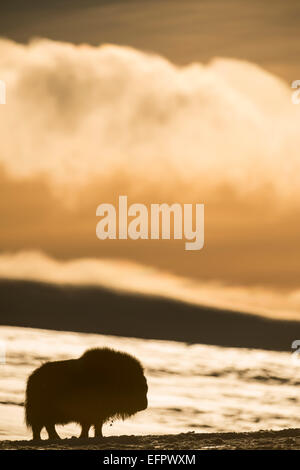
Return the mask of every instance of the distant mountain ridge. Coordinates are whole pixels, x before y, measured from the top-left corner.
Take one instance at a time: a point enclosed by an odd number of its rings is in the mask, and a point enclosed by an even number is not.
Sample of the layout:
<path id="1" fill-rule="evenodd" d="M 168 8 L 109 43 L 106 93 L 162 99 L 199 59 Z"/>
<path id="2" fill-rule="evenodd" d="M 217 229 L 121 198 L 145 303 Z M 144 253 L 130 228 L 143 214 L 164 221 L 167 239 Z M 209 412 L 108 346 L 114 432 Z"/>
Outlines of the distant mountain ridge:
<path id="1" fill-rule="evenodd" d="M 300 339 L 300 322 L 268 319 L 259 316 L 220 309 L 193 305 L 166 298 L 119 292 L 100 287 L 60 285 L 23 280 L 9 280 L 1 279 L 0 284 L 0 324 L 4 325 L 111 335 L 152 339 L 167 340 L 234 347 L 253 348 L 282 351 L 291 351 L 291 343 L 296 339 Z"/>

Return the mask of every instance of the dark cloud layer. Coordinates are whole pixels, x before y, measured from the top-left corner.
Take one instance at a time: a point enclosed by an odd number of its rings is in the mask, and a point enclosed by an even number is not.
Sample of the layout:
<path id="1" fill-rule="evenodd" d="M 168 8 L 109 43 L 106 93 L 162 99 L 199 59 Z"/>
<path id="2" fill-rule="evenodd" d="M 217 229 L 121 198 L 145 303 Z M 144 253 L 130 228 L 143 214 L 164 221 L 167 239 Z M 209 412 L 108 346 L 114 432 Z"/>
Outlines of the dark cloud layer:
<path id="1" fill-rule="evenodd" d="M 8 2 L 1 6 L 0 25 L 0 35 L 26 43 L 31 37 L 44 37 L 64 41 L 97 45 L 103 43 L 111 43 L 131 46 L 139 49 L 156 52 L 176 63 L 184 64 L 195 61 L 206 61 L 216 56 L 239 58 L 255 62 L 272 72 L 290 81 L 300 77 L 300 34 L 299 22 L 300 14 L 300 4 L 298 0 L 251 0 L 184 0 L 122 0 L 96 0 L 50 1 Z"/>

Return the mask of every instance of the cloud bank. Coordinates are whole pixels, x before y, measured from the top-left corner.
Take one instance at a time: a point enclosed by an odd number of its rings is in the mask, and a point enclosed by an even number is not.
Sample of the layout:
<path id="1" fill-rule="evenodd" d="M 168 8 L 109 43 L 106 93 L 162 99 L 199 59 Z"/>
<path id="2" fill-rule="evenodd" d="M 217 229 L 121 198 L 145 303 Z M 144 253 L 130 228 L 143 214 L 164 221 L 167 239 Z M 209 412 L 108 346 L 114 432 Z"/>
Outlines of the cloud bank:
<path id="1" fill-rule="evenodd" d="M 183 67 L 176 67 L 162 57 L 142 53 L 133 49 L 110 45 L 95 47 L 84 45 L 79 46 L 46 40 L 35 40 L 24 46 L 2 38 L 0 42 L 0 75 L 7 84 L 7 105 L 0 107 L 0 164 L 11 177 L 23 178 L 43 175 L 54 188 L 70 186 L 75 194 L 77 187 L 102 178 L 112 182 L 121 176 L 131 184 L 153 184 L 161 181 L 173 191 L 181 184 L 188 184 L 192 193 L 199 194 L 199 187 L 207 188 L 211 191 L 225 184 L 239 194 L 243 194 L 269 187 L 281 198 L 292 197 L 299 194 L 300 182 L 300 162 L 299 158 L 300 138 L 300 107 L 291 104 L 291 91 L 286 84 L 253 64 L 231 59 L 215 59 L 207 65 L 196 63 Z"/>

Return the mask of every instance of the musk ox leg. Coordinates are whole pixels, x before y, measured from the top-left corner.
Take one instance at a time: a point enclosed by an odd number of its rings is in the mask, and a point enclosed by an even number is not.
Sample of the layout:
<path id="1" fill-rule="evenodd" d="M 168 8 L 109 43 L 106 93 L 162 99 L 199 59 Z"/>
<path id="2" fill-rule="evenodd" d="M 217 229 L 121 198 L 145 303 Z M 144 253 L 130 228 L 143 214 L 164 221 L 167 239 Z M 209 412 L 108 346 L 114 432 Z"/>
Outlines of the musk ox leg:
<path id="1" fill-rule="evenodd" d="M 81 433 L 79 437 L 82 438 L 88 438 L 89 430 L 91 426 L 90 424 L 84 423 L 80 423 L 81 427 L 82 428 Z"/>
<path id="2" fill-rule="evenodd" d="M 48 424 L 47 423 L 46 428 L 48 434 L 48 438 L 51 439 L 60 439 L 60 437 L 56 431 L 55 426 L 54 424 Z"/>
<path id="3" fill-rule="evenodd" d="M 42 426 L 38 424 L 36 425 L 32 425 L 33 440 L 41 440 L 40 434 L 43 426 Z"/>
<path id="4" fill-rule="evenodd" d="M 99 423 L 98 424 L 94 426 L 95 430 L 95 437 L 101 438 L 103 437 L 102 430 L 103 423 L 101 422 Z"/>

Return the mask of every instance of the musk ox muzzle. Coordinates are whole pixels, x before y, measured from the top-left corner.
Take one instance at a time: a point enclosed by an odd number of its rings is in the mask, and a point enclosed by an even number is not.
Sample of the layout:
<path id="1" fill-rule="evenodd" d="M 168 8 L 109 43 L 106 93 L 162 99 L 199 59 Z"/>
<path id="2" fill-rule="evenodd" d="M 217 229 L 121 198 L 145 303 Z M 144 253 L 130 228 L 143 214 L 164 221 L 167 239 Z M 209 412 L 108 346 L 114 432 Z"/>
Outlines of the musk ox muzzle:
<path id="1" fill-rule="evenodd" d="M 34 439 L 40 439 L 40 434 L 43 427 L 47 430 L 49 438 L 59 438 L 55 428 L 55 424 L 66 424 L 72 422 L 80 424 L 82 429 L 80 437 L 88 437 L 90 427 L 94 427 L 96 437 L 102 437 L 102 425 L 107 421 L 114 418 L 124 419 L 148 407 L 147 396 L 148 387 L 141 363 L 134 357 L 128 354 L 106 348 L 88 349 L 79 359 L 51 362 L 47 362 L 33 372 L 28 378 L 26 391 L 25 410 L 26 425 L 32 429 Z"/>

